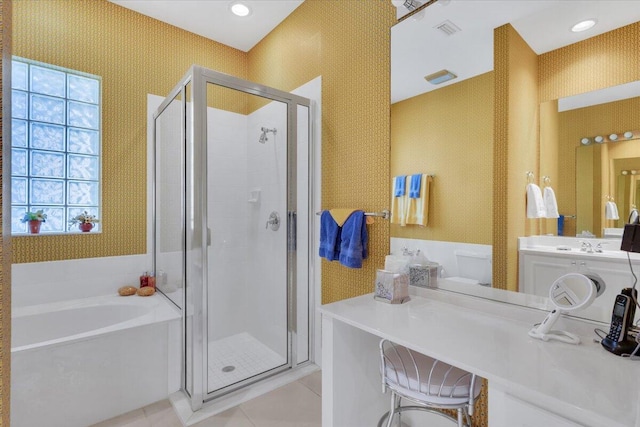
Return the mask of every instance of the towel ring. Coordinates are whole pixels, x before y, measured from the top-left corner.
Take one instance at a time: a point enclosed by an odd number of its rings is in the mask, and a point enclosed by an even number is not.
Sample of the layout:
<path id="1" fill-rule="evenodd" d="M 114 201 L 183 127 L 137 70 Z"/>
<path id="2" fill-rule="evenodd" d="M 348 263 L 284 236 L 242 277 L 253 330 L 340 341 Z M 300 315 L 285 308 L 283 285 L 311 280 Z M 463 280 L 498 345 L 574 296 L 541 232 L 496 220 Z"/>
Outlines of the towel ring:
<path id="1" fill-rule="evenodd" d="M 551 181 L 550 177 L 548 176 L 543 176 L 542 178 L 543 182 L 545 185 L 549 185 Z"/>

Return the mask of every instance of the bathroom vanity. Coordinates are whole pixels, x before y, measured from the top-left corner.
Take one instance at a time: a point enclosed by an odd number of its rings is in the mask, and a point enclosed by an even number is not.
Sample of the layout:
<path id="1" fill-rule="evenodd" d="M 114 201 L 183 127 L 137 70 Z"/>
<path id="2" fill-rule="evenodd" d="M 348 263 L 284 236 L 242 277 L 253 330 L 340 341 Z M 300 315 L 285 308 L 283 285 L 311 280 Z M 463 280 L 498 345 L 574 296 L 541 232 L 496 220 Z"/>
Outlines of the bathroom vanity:
<path id="1" fill-rule="evenodd" d="M 581 337 L 582 343 L 578 345 L 534 340 L 527 334 L 532 325 L 543 320 L 546 312 L 439 290 L 412 288 L 411 302 L 393 305 L 376 302 L 370 294 L 325 305 L 320 308 L 322 315 L 323 404 L 322 417 L 324 427 L 375 425 L 383 413 L 388 410 L 389 397 L 381 392 L 378 343 L 383 337 L 422 353 L 477 374 L 488 380 L 489 392 L 489 423 L 490 427 L 539 426 L 640 427 L 640 362 L 612 355 L 595 342 L 593 328 L 607 326 L 563 317 L 557 324 L 560 329 L 572 331 Z"/>
<path id="2" fill-rule="evenodd" d="M 549 285 L 556 279 L 564 274 L 574 272 L 585 274 L 594 273 L 602 278 L 606 287 L 606 292 L 595 300 L 589 308 L 578 314 L 577 316 L 604 322 L 609 322 L 615 297 L 623 288 L 632 286 L 634 280 L 629 268 L 629 259 L 637 275 L 640 270 L 640 254 L 634 253 L 628 253 L 620 250 L 620 239 L 587 239 L 547 236 L 520 237 L 518 243 L 520 292 L 526 294 L 546 297 L 549 292 Z"/>

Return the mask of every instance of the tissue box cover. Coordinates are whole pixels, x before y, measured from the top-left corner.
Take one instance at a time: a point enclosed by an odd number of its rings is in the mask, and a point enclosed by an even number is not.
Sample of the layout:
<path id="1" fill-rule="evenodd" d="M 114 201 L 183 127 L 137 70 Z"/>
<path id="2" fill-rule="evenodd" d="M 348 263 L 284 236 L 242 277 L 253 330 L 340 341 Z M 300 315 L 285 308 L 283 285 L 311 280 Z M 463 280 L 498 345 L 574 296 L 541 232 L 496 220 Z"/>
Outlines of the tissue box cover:
<path id="1" fill-rule="evenodd" d="M 419 264 L 414 264 L 409 266 L 409 285 L 426 288 L 437 288 L 437 280 L 439 264 L 431 262 L 425 265 Z"/>
<path id="2" fill-rule="evenodd" d="M 396 273 L 385 270 L 377 270 L 375 284 L 374 298 L 379 301 L 395 304 L 402 303 L 409 300 L 408 290 L 409 278 L 409 274 Z"/>

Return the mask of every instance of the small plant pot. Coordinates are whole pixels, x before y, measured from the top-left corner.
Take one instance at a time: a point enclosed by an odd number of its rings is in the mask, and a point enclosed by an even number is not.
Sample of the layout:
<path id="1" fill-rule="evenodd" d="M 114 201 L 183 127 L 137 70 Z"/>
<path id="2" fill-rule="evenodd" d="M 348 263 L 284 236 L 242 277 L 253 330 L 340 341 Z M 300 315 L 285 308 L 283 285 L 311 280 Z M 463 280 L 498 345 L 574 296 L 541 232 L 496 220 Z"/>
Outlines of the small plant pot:
<path id="1" fill-rule="evenodd" d="M 28 220 L 29 229 L 29 233 L 32 234 L 39 234 L 41 225 L 41 221 L 37 220 L 30 220 L 29 222 Z"/>
<path id="2" fill-rule="evenodd" d="M 79 229 L 83 232 L 90 232 L 92 229 L 94 225 L 91 223 L 80 223 L 79 225 Z"/>

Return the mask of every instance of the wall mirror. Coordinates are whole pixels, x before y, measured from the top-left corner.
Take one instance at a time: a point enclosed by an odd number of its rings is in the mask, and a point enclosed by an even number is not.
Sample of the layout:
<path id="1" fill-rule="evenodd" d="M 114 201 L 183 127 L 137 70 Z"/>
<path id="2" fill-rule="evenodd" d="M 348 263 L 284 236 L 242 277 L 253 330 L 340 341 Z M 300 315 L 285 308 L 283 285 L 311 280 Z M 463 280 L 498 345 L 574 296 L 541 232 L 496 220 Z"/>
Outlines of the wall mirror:
<path id="1" fill-rule="evenodd" d="M 571 75 L 571 69 L 559 69 L 557 81 L 551 80 L 541 89 L 537 76 L 511 93 L 508 106 L 509 133 L 528 136 L 531 142 L 502 153 L 496 133 L 503 124 L 497 115 L 495 65 L 501 58 L 495 50 L 498 28 L 508 24 L 537 56 L 534 66 L 548 76 L 556 65 L 547 58 L 557 52 L 615 36 L 623 27 L 639 25 L 640 11 L 634 1 L 510 1 L 508 9 L 503 2 L 477 0 L 473 2 L 452 0 L 447 2 L 437 1 L 424 8 L 420 14 L 406 17 L 391 29 L 391 177 L 422 172 L 434 174 L 427 227 L 391 225 L 391 248 L 398 247 L 393 240 L 412 239 L 435 242 L 437 251 L 451 243 L 457 255 L 449 255 L 453 263 L 462 251 L 460 245 L 476 245 L 492 253 L 492 267 L 508 265 L 509 273 L 494 276 L 491 286 L 464 286 L 456 290 L 496 299 L 512 301 L 510 294 L 519 289 L 517 237 L 557 234 L 557 220 L 525 220 L 525 174 L 529 169 L 535 171 L 537 183 L 542 187 L 542 176 L 549 176 L 557 197 L 560 213 L 567 215 L 564 236 L 573 235 L 582 230 L 597 230 L 596 236 L 601 237 L 603 227 L 620 228 L 621 222 L 605 221 L 604 206 L 606 195 L 620 201 L 620 219 L 627 215 L 625 201 L 618 195 L 623 187 L 631 200 L 634 168 L 619 156 L 607 160 L 609 166 L 600 170 L 598 190 L 591 188 L 590 223 L 581 224 L 588 216 L 580 213 L 587 202 L 578 198 L 577 182 L 593 182 L 594 178 L 579 175 L 578 159 L 580 150 L 605 150 L 615 143 L 580 145 L 580 138 L 634 131 L 633 141 L 621 141 L 640 157 L 640 124 L 621 122 L 617 113 L 599 127 L 578 128 L 578 121 L 563 127 L 557 117 L 574 115 L 579 112 L 610 108 L 601 102 L 565 111 L 557 111 L 565 99 L 640 79 L 638 71 L 632 79 L 620 76 L 628 67 L 619 62 L 606 60 L 587 72 Z M 623 105 L 636 122 L 640 116 L 639 96 L 627 91 L 627 100 L 615 99 L 614 103 Z M 500 156 L 508 156 L 510 170 L 504 190 L 495 184 L 503 161 Z M 456 78 L 437 84 L 428 83 L 425 77 L 442 70 L 448 70 Z M 594 16 L 598 22 L 586 32 L 571 32 L 572 25 Z M 637 65 L 637 40 L 634 48 L 620 42 L 619 57 L 632 58 Z M 536 101 L 529 111 L 511 109 L 512 105 L 523 99 Z M 516 298 L 514 302 L 537 306 L 546 304 L 538 299 Z M 624 179 L 616 176 L 617 168 L 630 172 Z M 597 55 L 601 53 L 596 45 L 583 49 Z M 565 88 L 558 82 L 577 81 Z M 581 136 L 571 138 L 566 128 Z M 583 58 L 570 58 L 578 62 Z"/>
<path id="2" fill-rule="evenodd" d="M 640 82 L 636 81 L 547 102 L 540 109 L 548 113 L 541 115 L 541 135 L 552 133 L 557 141 L 555 152 L 545 154 L 557 158 L 559 166 L 566 171 L 562 179 L 554 185 L 561 201 L 561 211 L 568 215 L 563 235 L 571 236 L 592 234 L 597 237 L 608 237 L 619 236 L 635 201 L 633 178 L 640 166 L 640 130 Z M 614 215 L 606 206 L 608 202 L 614 202 L 619 215 Z"/>

